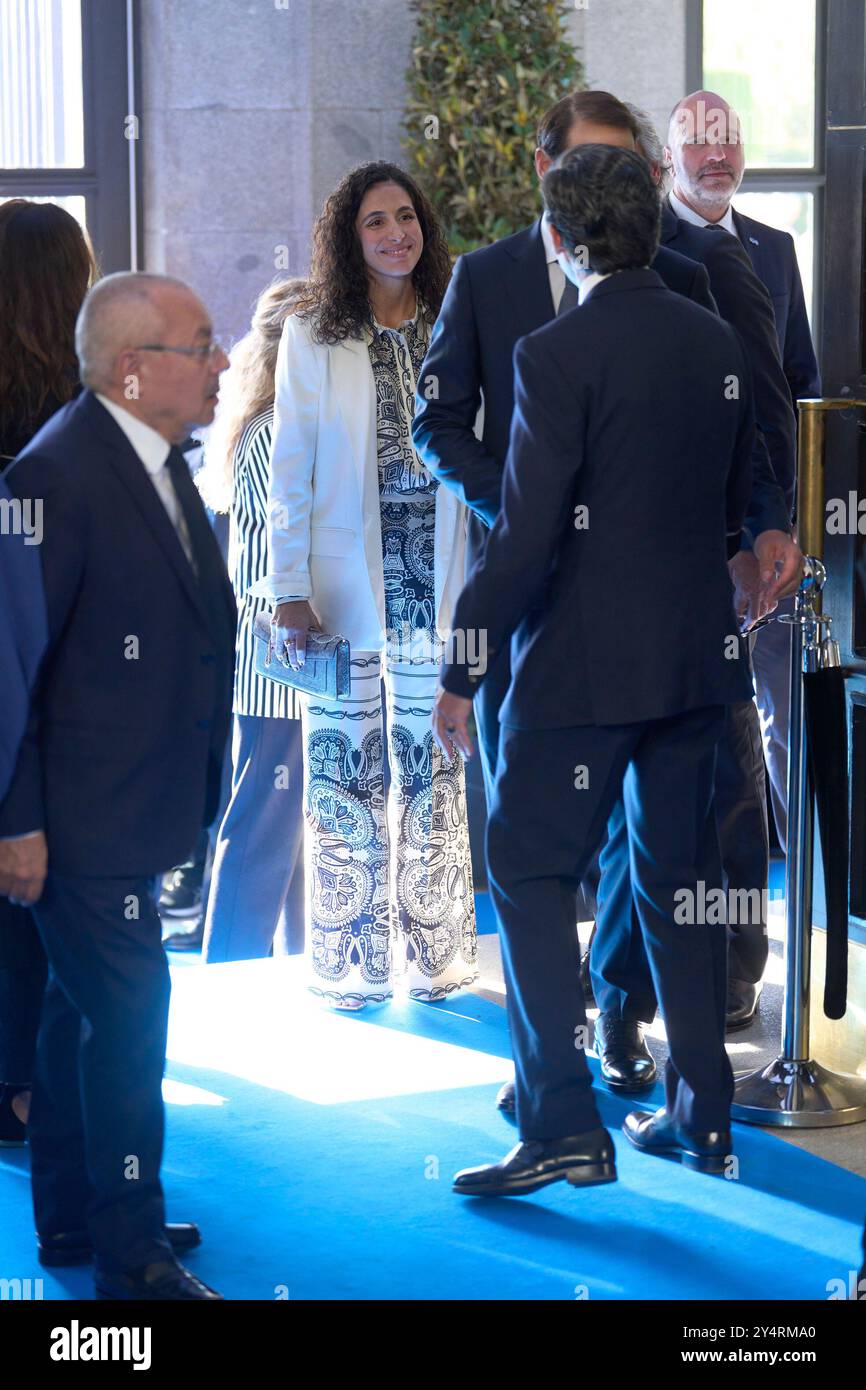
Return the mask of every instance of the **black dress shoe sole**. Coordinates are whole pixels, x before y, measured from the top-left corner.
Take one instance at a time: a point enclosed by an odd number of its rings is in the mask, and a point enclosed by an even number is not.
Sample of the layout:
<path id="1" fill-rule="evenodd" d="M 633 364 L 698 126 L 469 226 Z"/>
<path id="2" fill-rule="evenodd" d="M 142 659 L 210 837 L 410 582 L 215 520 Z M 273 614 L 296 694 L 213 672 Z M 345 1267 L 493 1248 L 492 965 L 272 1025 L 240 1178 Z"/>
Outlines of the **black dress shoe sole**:
<path id="1" fill-rule="evenodd" d="M 509 1181 L 498 1186 L 485 1182 L 473 1187 L 463 1184 L 454 1184 L 452 1190 L 455 1194 L 479 1197 L 501 1197 L 529 1195 L 549 1185 L 563 1180 L 576 1187 L 603 1185 L 618 1180 L 614 1163 L 599 1163 L 580 1165 L 531 1179 Z"/>
<path id="2" fill-rule="evenodd" d="M 724 1175 L 727 1159 L 730 1155 L 715 1156 L 705 1155 L 686 1150 L 678 1145 L 660 1147 L 643 1145 L 634 1138 L 623 1125 L 623 1133 L 635 1149 L 643 1153 L 677 1160 L 685 1167 L 691 1170 L 717 1176 Z"/>
<path id="3" fill-rule="evenodd" d="M 50 1268 L 80 1266 L 92 1263 L 94 1256 L 93 1247 L 88 1243 L 86 1246 L 70 1246 L 55 1250 L 38 1247 L 38 1261 L 43 1267 Z M 175 1254 L 186 1254 L 202 1244 L 200 1231 L 192 1235 L 168 1240 Z M 106 1298 L 114 1295 L 105 1295 Z"/>
<path id="4" fill-rule="evenodd" d="M 617 1093 L 634 1094 L 649 1090 L 655 1085 L 658 1078 L 657 1071 L 649 1079 L 638 1082 L 622 1082 L 610 1079 L 602 1073 L 601 1078 L 608 1089 Z"/>
<path id="5" fill-rule="evenodd" d="M 737 1032 L 751 1026 L 756 1021 L 758 1014 L 758 1006 L 745 1018 L 740 1018 L 730 1021 L 726 1016 L 726 1021 L 725 1028 L 726 1034 Z"/>
<path id="6" fill-rule="evenodd" d="M 131 1293 L 108 1292 L 95 1283 L 95 1297 L 97 1301 L 200 1301 L 198 1300 L 168 1300 L 160 1299 L 158 1295 L 141 1292 Z"/>
<path id="7" fill-rule="evenodd" d="M 92 1263 L 94 1251 L 91 1245 L 80 1247 L 68 1247 L 61 1250 L 52 1250 L 39 1247 L 38 1252 L 38 1260 L 41 1266 L 48 1268 L 66 1267 L 86 1265 Z"/>

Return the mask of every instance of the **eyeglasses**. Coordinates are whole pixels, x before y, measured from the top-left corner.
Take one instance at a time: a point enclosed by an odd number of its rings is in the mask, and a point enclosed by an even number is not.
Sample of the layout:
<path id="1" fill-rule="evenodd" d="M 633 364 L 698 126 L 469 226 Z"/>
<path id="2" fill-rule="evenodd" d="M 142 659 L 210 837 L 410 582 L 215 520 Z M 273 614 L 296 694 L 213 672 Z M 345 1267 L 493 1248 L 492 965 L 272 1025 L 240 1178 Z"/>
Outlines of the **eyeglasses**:
<path id="1" fill-rule="evenodd" d="M 193 347 L 178 347 L 163 345 L 139 345 L 134 350 L 139 351 L 168 352 L 196 358 L 201 362 L 213 362 L 217 356 L 224 351 L 220 342 L 213 342 L 208 345 Z"/>

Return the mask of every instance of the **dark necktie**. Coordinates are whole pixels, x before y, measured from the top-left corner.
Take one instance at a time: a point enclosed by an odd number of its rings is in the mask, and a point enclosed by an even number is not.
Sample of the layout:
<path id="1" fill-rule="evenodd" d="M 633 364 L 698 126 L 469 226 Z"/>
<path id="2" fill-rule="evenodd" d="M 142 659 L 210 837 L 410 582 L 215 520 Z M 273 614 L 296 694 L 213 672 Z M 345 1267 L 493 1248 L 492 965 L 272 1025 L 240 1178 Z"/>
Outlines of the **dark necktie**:
<path id="1" fill-rule="evenodd" d="M 572 281 L 566 278 L 565 286 L 557 311 L 557 317 L 579 304 L 579 297 L 578 288 L 574 285 Z"/>
<path id="2" fill-rule="evenodd" d="M 200 598 L 215 644 L 215 656 L 221 667 L 226 691 L 230 690 L 234 656 L 235 618 L 225 565 L 207 517 L 205 508 L 191 475 L 186 459 L 180 449 L 173 445 L 168 458 L 167 465 L 188 532 L 194 562 L 192 568 L 197 579 Z"/>
<path id="3" fill-rule="evenodd" d="M 210 563 L 213 542 L 205 511 L 183 455 L 177 447 L 173 445 L 166 463 L 184 520 L 192 552 L 192 566 L 200 581 L 205 581 L 209 578 L 212 567 Z"/>

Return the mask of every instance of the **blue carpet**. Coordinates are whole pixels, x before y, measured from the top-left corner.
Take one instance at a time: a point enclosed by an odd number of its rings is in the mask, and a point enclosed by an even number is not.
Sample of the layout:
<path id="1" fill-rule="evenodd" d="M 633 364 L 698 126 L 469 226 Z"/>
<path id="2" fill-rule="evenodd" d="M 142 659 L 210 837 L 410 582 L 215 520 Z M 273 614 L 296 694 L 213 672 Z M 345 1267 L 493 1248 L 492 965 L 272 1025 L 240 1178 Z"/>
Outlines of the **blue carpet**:
<path id="1" fill-rule="evenodd" d="M 281 960 L 177 970 L 167 1073 L 168 1137 L 164 1174 L 170 1218 L 198 1220 L 206 1243 L 188 1259 L 193 1271 L 233 1299 L 783 1299 L 826 1300 L 828 1282 L 855 1270 L 866 1197 L 866 1181 L 759 1130 L 736 1126 L 737 1180 L 712 1179 L 634 1152 L 617 1130 L 631 1104 L 600 1091 L 603 1119 L 616 1134 L 620 1182 L 580 1193 L 560 1183 L 527 1199 L 481 1202 L 452 1195 L 449 1178 L 458 1167 L 498 1159 L 516 1136 L 493 1106 L 497 1086 L 511 1071 L 504 1010 L 472 995 L 431 1006 L 403 1002 L 353 1017 L 325 1011 L 302 987 L 299 961 Z M 34 1258 L 26 1151 L 0 1150 L 0 1278 L 42 1278 L 44 1298 L 89 1297 L 89 1271 L 41 1271 Z"/>
<path id="2" fill-rule="evenodd" d="M 489 892 L 485 890 L 475 892 L 476 922 L 478 935 L 494 934 L 498 931 L 496 918 Z"/>

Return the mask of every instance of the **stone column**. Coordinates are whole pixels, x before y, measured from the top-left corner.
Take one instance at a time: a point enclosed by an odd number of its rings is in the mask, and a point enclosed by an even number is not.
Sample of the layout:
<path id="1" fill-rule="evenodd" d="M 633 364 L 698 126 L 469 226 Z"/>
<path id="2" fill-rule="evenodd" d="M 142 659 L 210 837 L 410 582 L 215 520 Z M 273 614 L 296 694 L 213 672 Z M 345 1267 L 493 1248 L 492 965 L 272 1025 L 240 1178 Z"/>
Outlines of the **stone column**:
<path id="1" fill-rule="evenodd" d="M 399 160 L 404 74 L 408 63 L 412 16 L 403 0 L 216 0 L 140 0 L 141 144 L 143 174 L 144 268 L 177 275 L 191 283 L 212 311 L 218 336 L 231 342 L 245 332 L 257 294 L 276 276 L 307 272 L 310 230 L 326 194 L 351 166 L 377 157 Z"/>

